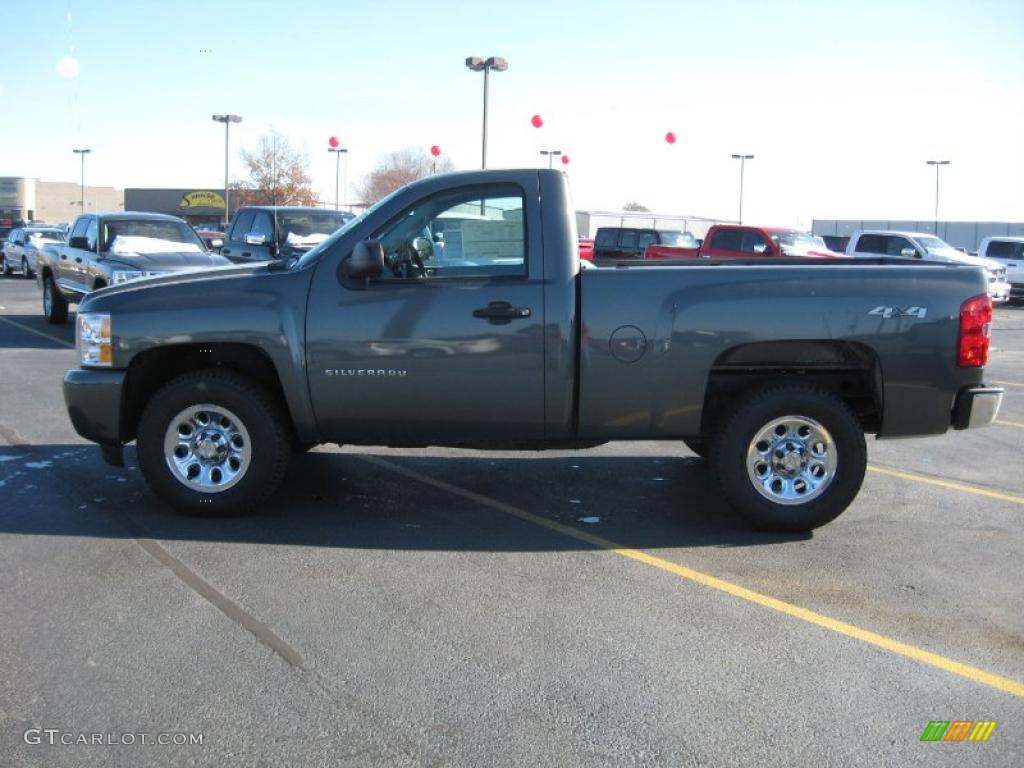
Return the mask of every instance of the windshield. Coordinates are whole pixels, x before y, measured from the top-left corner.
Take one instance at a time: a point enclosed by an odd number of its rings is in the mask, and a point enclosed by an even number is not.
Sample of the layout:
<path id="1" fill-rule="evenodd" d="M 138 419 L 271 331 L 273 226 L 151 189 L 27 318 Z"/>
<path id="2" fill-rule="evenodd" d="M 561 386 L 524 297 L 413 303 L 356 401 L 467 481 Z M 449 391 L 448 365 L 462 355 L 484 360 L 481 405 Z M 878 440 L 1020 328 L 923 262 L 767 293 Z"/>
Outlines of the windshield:
<path id="1" fill-rule="evenodd" d="M 772 239 L 780 246 L 796 247 L 799 248 L 804 247 L 809 248 L 813 247 L 822 248 L 826 248 L 827 246 L 822 238 L 805 232 L 776 232 L 771 234 Z"/>
<path id="2" fill-rule="evenodd" d="M 32 229 L 26 230 L 26 234 L 31 238 L 64 241 L 64 234 L 63 230 L 57 229 Z"/>
<path id="3" fill-rule="evenodd" d="M 191 227 L 183 222 L 168 220 L 125 219 L 105 221 L 103 225 L 102 251 L 112 251 L 116 239 L 120 250 L 127 252 L 170 252 L 186 250 L 205 250 L 204 244 Z"/>
<path id="4" fill-rule="evenodd" d="M 279 237 L 280 242 L 296 244 L 311 243 L 317 243 L 327 238 L 344 225 L 351 215 L 343 212 L 334 211 L 316 212 L 299 211 L 301 212 L 278 212 L 277 217 Z"/>
<path id="5" fill-rule="evenodd" d="M 929 251 L 951 250 L 954 248 L 941 239 L 933 236 L 916 236 L 915 238 L 922 247 Z"/>
<path id="6" fill-rule="evenodd" d="M 689 232 L 675 231 L 660 231 L 662 244 L 677 247 L 698 247 L 697 241 L 693 234 Z"/>

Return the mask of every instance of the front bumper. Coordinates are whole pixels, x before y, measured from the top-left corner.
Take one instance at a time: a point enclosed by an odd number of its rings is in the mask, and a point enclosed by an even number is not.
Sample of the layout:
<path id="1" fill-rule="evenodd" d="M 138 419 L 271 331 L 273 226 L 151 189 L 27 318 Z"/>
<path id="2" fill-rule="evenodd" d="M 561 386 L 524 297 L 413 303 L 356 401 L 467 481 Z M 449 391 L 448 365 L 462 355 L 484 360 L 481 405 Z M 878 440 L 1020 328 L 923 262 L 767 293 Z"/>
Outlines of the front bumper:
<path id="1" fill-rule="evenodd" d="M 978 386 L 965 388 L 957 396 L 952 415 L 952 425 L 954 429 L 961 429 L 975 428 L 990 425 L 996 420 L 1004 392 L 1003 388 Z"/>
<path id="2" fill-rule="evenodd" d="M 74 429 L 83 438 L 100 444 L 105 459 L 110 463 L 117 464 L 121 453 L 120 424 L 122 393 L 126 375 L 125 371 L 76 368 L 66 372 L 63 382 L 63 390 L 66 407 Z"/>

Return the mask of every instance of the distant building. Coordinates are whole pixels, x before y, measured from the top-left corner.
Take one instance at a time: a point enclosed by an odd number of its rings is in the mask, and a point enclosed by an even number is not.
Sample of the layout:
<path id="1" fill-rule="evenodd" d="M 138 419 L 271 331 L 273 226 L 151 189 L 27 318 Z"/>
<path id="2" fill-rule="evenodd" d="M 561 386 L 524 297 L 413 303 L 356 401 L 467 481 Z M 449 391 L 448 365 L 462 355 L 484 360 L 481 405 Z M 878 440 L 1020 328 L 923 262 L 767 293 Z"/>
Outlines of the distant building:
<path id="1" fill-rule="evenodd" d="M 691 232 L 697 239 L 702 239 L 710 227 L 717 223 L 737 223 L 733 221 L 706 217 L 631 211 L 608 212 L 596 211 L 576 211 L 577 230 L 580 237 L 592 238 L 599 227 L 621 227 L 684 231 Z"/>
<path id="2" fill-rule="evenodd" d="M 0 221 L 4 226 L 20 225 L 33 221 L 42 221 L 55 224 L 69 222 L 82 212 L 82 186 L 73 182 L 48 182 L 26 177 L 0 177 Z M 111 187 L 85 186 L 85 211 L 118 211 L 124 208 L 124 191 Z"/>
<path id="3" fill-rule="evenodd" d="M 969 251 L 975 251 L 983 238 L 990 236 L 1024 236 L 1024 222 L 985 222 L 939 221 L 937 235 L 952 246 L 963 248 Z M 848 240 L 854 231 L 863 229 L 909 231 L 936 234 L 936 224 L 935 220 L 923 221 L 891 220 L 820 220 L 814 219 L 812 227 L 813 234 L 823 236 L 833 236 Z"/>
<path id="4" fill-rule="evenodd" d="M 225 215 L 224 189 L 201 188 L 127 188 L 124 193 L 125 210 L 168 214 L 180 217 L 194 225 L 206 224 L 211 225 L 223 224 Z M 239 202 L 236 195 L 232 193 L 230 197 L 231 214 L 237 209 Z"/>

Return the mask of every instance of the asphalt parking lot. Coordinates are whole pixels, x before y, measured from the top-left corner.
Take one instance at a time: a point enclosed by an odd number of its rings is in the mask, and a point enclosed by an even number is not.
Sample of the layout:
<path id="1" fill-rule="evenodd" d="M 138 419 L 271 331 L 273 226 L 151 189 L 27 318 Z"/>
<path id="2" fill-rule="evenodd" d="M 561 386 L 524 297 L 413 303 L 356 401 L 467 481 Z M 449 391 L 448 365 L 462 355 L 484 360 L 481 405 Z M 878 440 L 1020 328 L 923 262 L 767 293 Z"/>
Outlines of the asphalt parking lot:
<path id="1" fill-rule="evenodd" d="M 46 326 L 34 281 L 0 277 L 0 756 L 0 764 L 20 766 L 249 765 L 609 765 L 930 765 L 1019 766 L 1024 747 L 1024 305 L 997 308 L 988 378 L 1008 390 L 997 425 L 931 439 L 868 443 L 871 468 L 859 498 L 840 519 L 808 536 L 757 534 L 721 506 L 701 461 L 675 442 L 616 443 L 580 452 L 482 454 L 470 451 L 321 448 L 297 458 L 282 491 L 261 515 L 242 519 L 206 520 L 176 516 L 149 494 L 129 450 L 126 469 L 111 468 L 73 432 L 62 405 L 61 375 L 75 364 L 72 326 Z M 920 735 L 931 720 L 997 721 L 988 742 L 926 742 Z M 202 744 L 143 744 L 140 735 L 201 735 Z"/>

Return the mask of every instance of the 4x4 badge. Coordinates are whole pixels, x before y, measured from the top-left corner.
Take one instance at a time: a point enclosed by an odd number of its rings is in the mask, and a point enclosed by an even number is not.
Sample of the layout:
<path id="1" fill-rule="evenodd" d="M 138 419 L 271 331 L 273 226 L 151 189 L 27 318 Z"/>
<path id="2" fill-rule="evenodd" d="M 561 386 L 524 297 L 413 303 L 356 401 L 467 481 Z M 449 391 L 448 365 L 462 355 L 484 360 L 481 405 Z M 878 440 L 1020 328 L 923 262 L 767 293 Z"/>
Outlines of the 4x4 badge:
<path id="1" fill-rule="evenodd" d="M 868 314 L 882 317 L 888 319 L 888 318 L 908 316 L 922 319 L 926 318 L 927 308 L 916 306 L 907 307 L 891 306 L 878 306 L 870 311 Z"/>

